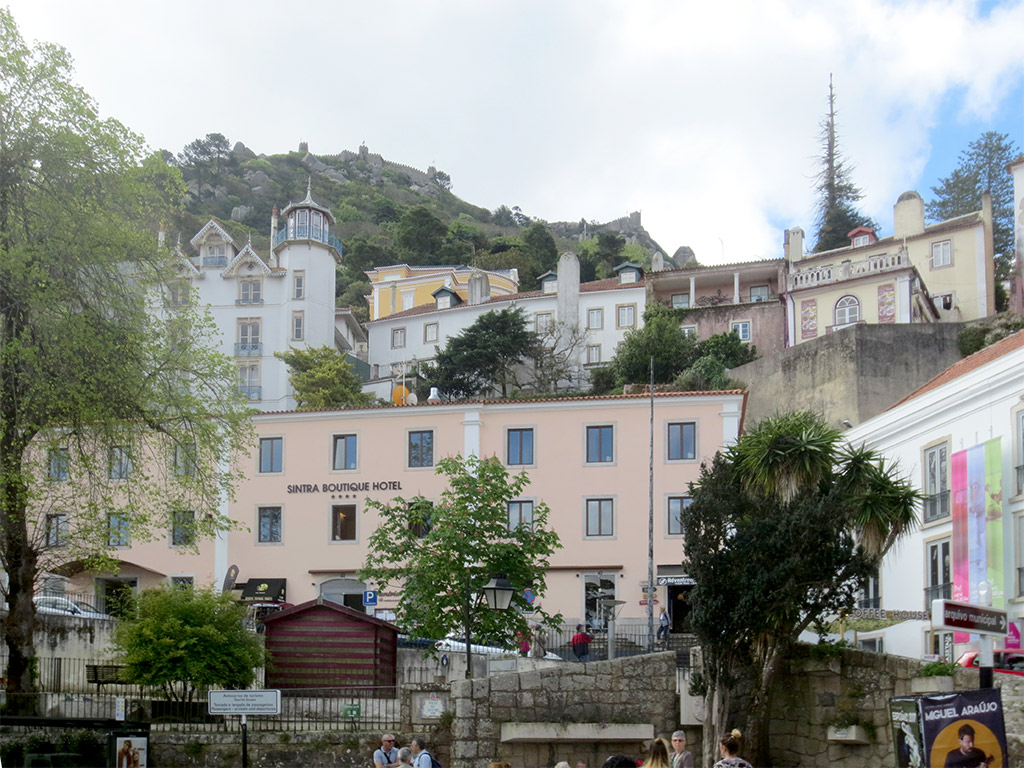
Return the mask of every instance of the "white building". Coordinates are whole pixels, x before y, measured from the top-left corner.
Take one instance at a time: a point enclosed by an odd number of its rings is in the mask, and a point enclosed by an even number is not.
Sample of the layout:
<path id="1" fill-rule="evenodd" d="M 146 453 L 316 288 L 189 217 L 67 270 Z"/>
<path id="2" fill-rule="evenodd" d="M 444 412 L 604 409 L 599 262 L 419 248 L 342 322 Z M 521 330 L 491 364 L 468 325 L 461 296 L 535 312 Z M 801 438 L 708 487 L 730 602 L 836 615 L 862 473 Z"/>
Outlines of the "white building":
<path id="1" fill-rule="evenodd" d="M 368 325 L 370 380 L 363 389 L 383 398 L 390 398 L 394 387 L 417 363 L 434 359 L 437 347 L 445 346 L 448 339 L 461 333 L 485 313 L 519 306 L 524 310 L 533 330 L 542 333 L 554 328 L 576 329 L 582 338 L 577 346 L 580 375 L 575 384 L 583 384 L 586 369 L 609 361 L 627 332 L 642 325 L 647 293 L 642 267 L 633 263 L 616 267 L 617 277 L 580 284 L 579 261 L 573 253 L 561 255 L 557 272 L 541 276 L 541 291 L 493 296 L 488 290 L 488 280 L 482 275 L 470 278 L 469 300 L 464 303 L 443 287 L 435 291 L 435 302 L 370 321 Z"/>
<path id="2" fill-rule="evenodd" d="M 978 584 L 986 580 L 992 587 L 993 607 L 1007 609 L 1012 624 L 1006 647 L 1020 647 L 1019 625 L 1024 615 L 1024 332 L 1019 332 L 956 363 L 886 411 L 848 431 L 847 437 L 855 446 L 864 443 L 895 462 L 927 497 L 922 510 L 920 527 L 908 540 L 896 545 L 883 562 L 878 581 L 865 597 L 861 607 L 884 610 L 887 618 L 903 618 L 902 611 L 920 616 L 938 598 L 978 603 Z M 867 647 L 913 658 L 936 652 L 954 661 L 972 639 L 964 633 L 931 632 L 929 620 L 916 617 L 875 632 L 860 633 L 858 640 Z"/>
<path id="3" fill-rule="evenodd" d="M 328 345 L 364 358 L 366 338 L 349 313 L 335 311 L 335 269 L 341 258 L 341 244 L 330 231 L 335 219 L 328 209 L 314 202 L 308 191 L 305 199 L 284 208 L 285 227 L 278 232 L 276 207 L 271 222 L 271 252 L 265 260 L 254 250 L 250 241 L 240 246 L 219 222 L 211 219 L 190 241 L 195 255 L 181 253 L 180 284 L 171 288 L 167 303 L 171 307 L 193 301 L 202 309 L 208 308 L 221 335 L 220 351 L 236 360 L 239 384 L 254 406 L 266 411 L 293 409 L 296 405 L 289 382 L 289 368 L 273 354 L 291 348 L 313 348 Z"/>

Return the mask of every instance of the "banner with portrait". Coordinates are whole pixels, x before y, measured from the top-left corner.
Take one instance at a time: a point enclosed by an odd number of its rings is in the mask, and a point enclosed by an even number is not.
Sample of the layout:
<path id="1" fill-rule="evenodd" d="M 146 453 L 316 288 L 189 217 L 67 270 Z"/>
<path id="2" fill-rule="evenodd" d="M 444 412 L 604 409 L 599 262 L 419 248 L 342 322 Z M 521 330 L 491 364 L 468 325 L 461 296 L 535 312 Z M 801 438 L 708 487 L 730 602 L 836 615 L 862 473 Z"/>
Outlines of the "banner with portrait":
<path id="1" fill-rule="evenodd" d="M 924 745 L 923 749 L 927 768 L 1009 768 L 1010 764 L 1007 749 L 1000 688 L 983 689 L 922 696 L 919 700 L 921 727 Z"/>

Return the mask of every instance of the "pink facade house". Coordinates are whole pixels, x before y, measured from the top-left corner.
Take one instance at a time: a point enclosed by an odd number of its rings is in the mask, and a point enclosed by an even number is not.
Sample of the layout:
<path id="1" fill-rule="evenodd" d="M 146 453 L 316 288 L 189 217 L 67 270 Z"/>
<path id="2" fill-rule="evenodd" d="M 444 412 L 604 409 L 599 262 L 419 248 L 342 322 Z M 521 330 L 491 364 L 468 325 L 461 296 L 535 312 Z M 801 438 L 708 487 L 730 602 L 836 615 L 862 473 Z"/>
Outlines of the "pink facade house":
<path id="1" fill-rule="evenodd" d="M 122 547 L 120 577 L 138 589 L 174 580 L 220 586 L 237 567 L 236 589 L 280 579 L 276 597 L 293 605 L 323 598 L 362 612 L 362 591 L 377 588 L 358 579 L 369 535 L 377 524 L 376 513 L 366 508 L 366 498 L 386 500 L 396 496 L 439 498 L 445 481 L 434 472 L 438 458 L 456 454 L 500 457 L 510 469 L 526 471 L 531 481 L 523 497 L 510 504 L 510 519 L 528 521 L 534 505 L 543 501 L 551 508 L 550 523 L 564 546 L 551 557 L 544 608 L 571 621 L 603 622 L 601 599 L 625 600 L 618 617 L 621 624 L 646 623 L 645 589 L 648 575 L 649 473 L 652 399 L 645 394 L 522 401 L 491 401 L 309 412 L 271 412 L 253 416 L 257 441 L 243 468 L 247 477 L 225 510 L 240 526 L 194 554 L 172 544 L 173 538 Z M 746 395 L 741 391 L 657 393 L 653 399 L 654 465 L 654 570 L 659 604 L 668 605 L 677 627 L 685 623 L 690 580 L 681 568 L 684 544 L 679 515 L 688 502 L 688 484 L 698 478 L 700 465 L 739 436 Z M 392 618 L 399 594 L 385 590 L 368 613 L 384 620 Z M 91 591 L 111 574 L 78 574 L 68 590 Z"/>

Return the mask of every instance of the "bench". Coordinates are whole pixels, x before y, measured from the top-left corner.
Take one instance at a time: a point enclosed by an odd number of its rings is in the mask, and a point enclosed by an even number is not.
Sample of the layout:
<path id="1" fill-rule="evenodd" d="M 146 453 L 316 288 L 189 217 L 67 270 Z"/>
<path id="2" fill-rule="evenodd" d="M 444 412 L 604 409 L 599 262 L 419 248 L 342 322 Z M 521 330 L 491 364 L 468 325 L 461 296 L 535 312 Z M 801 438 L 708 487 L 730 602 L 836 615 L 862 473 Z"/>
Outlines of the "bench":
<path id="1" fill-rule="evenodd" d="M 86 671 L 87 682 L 96 684 L 99 690 L 105 684 L 118 684 L 127 682 L 122 674 L 123 666 L 111 664 L 86 664 Z"/>

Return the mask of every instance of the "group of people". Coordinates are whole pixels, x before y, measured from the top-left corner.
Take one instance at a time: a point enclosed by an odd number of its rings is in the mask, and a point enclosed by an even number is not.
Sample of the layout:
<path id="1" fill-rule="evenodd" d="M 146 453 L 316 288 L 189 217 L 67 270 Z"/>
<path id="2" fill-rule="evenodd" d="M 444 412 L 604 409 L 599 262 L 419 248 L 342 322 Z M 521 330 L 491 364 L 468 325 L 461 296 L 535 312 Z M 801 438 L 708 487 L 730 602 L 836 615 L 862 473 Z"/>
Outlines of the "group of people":
<path id="1" fill-rule="evenodd" d="M 434 761 L 427 750 L 426 740 L 420 736 L 413 737 L 408 746 L 399 748 L 396 744 L 396 737 L 392 734 L 384 734 L 381 739 L 381 747 L 375 750 L 373 757 L 375 768 L 432 768 Z"/>
<path id="2" fill-rule="evenodd" d="M 623 755 L 613 755 L 604 762 L 601 768 L 636 768 L 639 764 L 643 768 L 694 768 L 695 762 L 692 753 L 686 750 L 686 736 L 684 731 L 678 730 L 671 735 L 671 744 L 663 738 L 652 740 L 645 760 L 641 762 Z M 418 736 L 411 739 L 408 747 L 397 748 L 394 734 L 383 734 L 380 748 L 373 753 L 374 768 L 432 768 L 433 760 L 429 753 L 424 738 Z M 719 740 L 720 759 L 714 764 L 714 768 L 753 768 L 749 762 L 739 756 L 741 733 L 734 729 Z M 497 761 L 489 763 L 488 768 L 511 768 L 510 763 Z M 570 763 L 563 761 L 556 764 L 554 768 L 570 768 Z M 581 760 L 576 763 L 575 768 L 588 768 L 586 761 Z"/>

